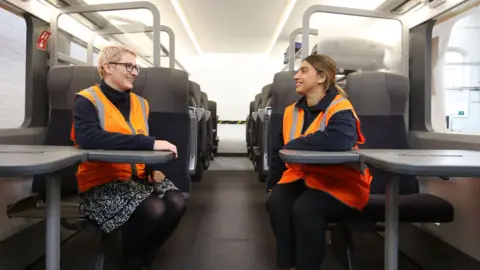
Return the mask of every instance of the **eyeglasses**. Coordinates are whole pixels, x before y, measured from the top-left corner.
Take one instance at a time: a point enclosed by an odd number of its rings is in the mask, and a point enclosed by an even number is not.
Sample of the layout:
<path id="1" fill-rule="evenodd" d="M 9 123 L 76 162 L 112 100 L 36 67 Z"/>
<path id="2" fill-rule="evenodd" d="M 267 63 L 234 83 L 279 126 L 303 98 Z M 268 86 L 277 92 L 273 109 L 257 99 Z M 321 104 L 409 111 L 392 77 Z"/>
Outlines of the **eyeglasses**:
<path id="1" fill-rule="evenodd" d="M 126 71 L 130 73 L 133 72 L 134 68 L 136 70 L 137 74 L 140 72 L 140 66 L 138 65 L 133 65 L 132 63 L 126 62 L 128 63 L 112 62 L 107 63 L 110 64 L 123 65 L 125 67 Z"/>

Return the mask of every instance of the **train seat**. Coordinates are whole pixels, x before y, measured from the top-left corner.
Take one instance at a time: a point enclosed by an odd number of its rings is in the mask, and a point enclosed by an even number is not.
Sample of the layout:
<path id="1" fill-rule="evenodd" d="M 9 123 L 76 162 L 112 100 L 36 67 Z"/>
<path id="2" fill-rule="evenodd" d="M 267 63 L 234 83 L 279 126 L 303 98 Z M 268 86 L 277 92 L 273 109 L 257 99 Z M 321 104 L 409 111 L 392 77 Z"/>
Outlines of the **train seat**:
<path id="1" fill-rule="evenodd" d="M 258 172 L 259 181 L 263 182 L 266 178 L 266 175 L 268 172 L 267 168 L 268 164 L 265 153 L 268 137 L 266 136 L 266 132 L 268 128 L 270 120 L 271 102 L 272 84 L 268 84 L 263 87 L 260 96 L 260 103 L 259 107 L 257 111 L 257 120 L 255 123 L 255 144 L 253 149 L 254 153 L 254 167 Z"/>
<path id="2" fill-rule="evenodd" d="M 184 71 L 158 67 L 151 67 L 142 69 L 134 83 L 133 92 L 145 98 L 149 103 L 149 134 L 159 140 L 166 140 L 177 146 L 178 158 L 167 163 L 158 165 L 157 168 L 163 172 L 180 190 L 185 195 L 190 192 L 191 179 L 188 172 L 189 162 L 189 149 L 190 137 L 195 135 L 190 133 L 189 98 L 189 87 L 188 74 Z"/>
<path id="3" fill-rule="evenodd" d="M 250 135 L 250 151 L 249 149 L 250 154 L 250 158 L 253 162 L 253 160 L 255 156 L 254 150 L 256 143 L 256 126 L 258 115 L 258 110 L 260 106 L 260 104 L 261 94 L 259 93 L 257 94 L 256 94 L 254 99 L 253 110 L 251 115 L 252 122 L 251 120 L 250 128 L 251 126 L 249 137 Z"/>
<path id="4" fill-rule="evenodd" d="M 217 103 L 214 101 L 209 100 L 209 108 L 211 112 L 212 122 L 212 136 L 213 142 L 212 151 L 215 156 L 218 152 L 218 147 L 219 139 L 217 135 L 218 134 L 217 125 L 218 118 L 217 111 Z"/>
<path id="5" fill-rule="evenodd" d="M 349 99 L 352 103 L 361 121 L 361 127 L 366 139 L 366 144 L 360 145 L 360 149 L 409 149 L 408 134 L 404 115 L 406 111 L 409 92 L 409 85 L 408 78 L 398 74 L 383 72 L 356 72 L 348 75 L 347 84 Z M 399 223 L 430 223 L 451 222 L 454 218 L 454 208 L 448 201 L 431 194 L 420 193 L 418 179 L 411 176 L 400 176 L 399 183 Z M 385 193 L 386 177 L 385 173 L 370 167 L 373 177 L 369 202 L 360 215 L 355 220 L 365 224 L 373 224 L 376 230 L 383 230 L 384 226 L 379 223 L 385 223 Z M 353 244 L 350 231 L 344 225 L 332 230 L 332 242 L 336 256 L 346 269 L 352 269 L 353 261 Z M 331 222 L 339 222 L 337 219 Z"/>
<path id="6" fill-rule="evenodd" d="M 212 122 L 213 120 L 211 112 L 209 105 L 208 95 L 204 92 L 202 90 L 201 95 L 201 100 L 202 104 L 205 109 L 206 113 L 206 139 L 205 137 L 206 143 L 206 153 L 205 151 L 206 157 L 206 163 L 205 168 L 208 169 L 210 161 L 211 160 L 213 160 L 213 124 Z"/>
<path id="7" fill-rule="evenodd" d="M 270 163 L 272 152 L 270 145 L 278 145 L 284 143 L 276 141 L 281 137 L 277 135 L 282 132 L 284 109 L 300 99 L 300 95 L 296 93 L 295 82 L 293 78 L 296 72 L 292 71 L 284 71 L 284 72 L 275 73 L 272 85 L 270 122 L 266 131 L 268 135 L 269 141 L 266 142 L 266 148 L 264 152 L 267 156 L 268 166 Z"/>
<path id="8" fill-rule="evenodd" d="M 193 134 L 197 134 L 196 140 L 192 140 L 190 150 L 192 154 L 189 156 L 196 158 L 190 164 L 190 173 L 192 177 L 192 181 L 197 182 L 202 181 L 203 171 L 205 170 L 204 161 L 204 154 L 206 151 L 206 140 L 206 136 L 202 136 L 202 130 L 207 130 L 202 127 L 206 127 L 205 111 L 201 104 L 201 87 L 195 82 L 189 80 L 189 87 L 190 95 L 195 99 L 196 108 L 191 108 L 195 113 L 191 114 L 197 118 L 197 123 L 195 131 L 191 129 L 193 139 Z M 192 121 L 192 129 L 196 125 Z"/>
<path id="9" fill-rule="evenodd" d="M 50 119 L 46 129 L 44 145 L 49 145 L 72 146 L 73 144 L 70 139 L 70 134 L 72 123 L 72 114 L 74 99 L 74 95 L 81 90 L 89 87 L 101 81 L 96 67 L 88 66 L 58 66 L 50 68 L 47 78 L 47 88 L 50 106 Z M 46 197 L 46 175 L 34 175 L 32 185 L 32 191 L 33 195 L 13 204 L 8 207 L 7 211 L 8 217 L 37 218 L 44 218 L 46 209 L 45 207 Z M 62 226 L 68 229 L 77 230 L 77 224 L 69 224 L 66 219 L 77 219 L 80 221 L 84 218 L 79 214 L 78 203 L 78 195 L 77 183 L 75 173 L 76 166 L 70 166 L 58 172 L 62 180 L 61 187 L 61 210 Z"/>
<path id="10" fill-rule="evenodd" d="M 409 149 L 408 132 L 405 121 L 404 115 L 406 111 L 409 88 L 409 83 L 407 78 L 399 74 L 383 72 L 361 72 L 348 75 L 347 86 L 349 90 L 349 98 L 360 118 L 362 129 L 366 138 L 366 144 L 360 145 L 360 149 Z M 400 222 L 449 222 L 453 220 L 453 206 L 448 202 L 431 194 L 420 193 L 418 179 L 411 176 L 401 176 L 399 183 L 400 193 Z M 378 222 L 384 221 L 385 186 L 386 182 L 382 173 L 372 168 L 373 179 L 371 186 L 371 198 L 368 205 L 364 210 L 364 215 Z"/>
<path id="11" fill-rule="evenodd" d="M 250 147 L 251 141 L 250 139 L 251 125 L 253 121 L 252 119 L 252 115 L 254 108 L 254 101 L 251 101 L 249 104 L 249 112 L 246 118 L 246 139 L 247 153 L 250 157 Z"/>
<path id="12" fill-rule="evenodd" d="M 189 81 L 189 104 L 190 126 L 190 132 L 192 135 L 190 136 L 189 157 L 189 173 L 192 178 L 192 181 L 195 181 L 194 177 L 200 178 L 203 172 L 203 167 L 199 166 L 199 160 L 198 153 L 200 145 L 198 141 L 199 137 L 199 129 L 200 121 L 203 116 L 203 112 L 200 108 L 200 94 L 195 87 L 193 82 Z M 196 136 L 193 134 L 197 134 Z"/>

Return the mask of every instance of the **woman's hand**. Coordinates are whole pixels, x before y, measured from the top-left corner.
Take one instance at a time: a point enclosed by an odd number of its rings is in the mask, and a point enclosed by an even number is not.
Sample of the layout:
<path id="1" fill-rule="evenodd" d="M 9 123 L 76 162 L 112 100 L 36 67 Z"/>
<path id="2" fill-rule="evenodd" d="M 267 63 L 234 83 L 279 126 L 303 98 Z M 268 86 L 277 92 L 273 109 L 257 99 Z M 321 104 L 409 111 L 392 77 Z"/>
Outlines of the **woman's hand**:
<path id="1" fill-rule="evenodd" d="M 161 140 L 156 140 L 154 144 L 154 150 L 164 150 L 173 152 L 174 156 L 177 157 L 178 157 L 177 148 L 176 146 L 167 141 Z"/>
<path id="2" fill-rule="evenodd" d="M 157 170 L 155 170 L 148 176 L 148 180 L 150 183 L 157 182 L 159 183 L 164 181 L 166 178 L 166 176 L 161 172 Z"/>

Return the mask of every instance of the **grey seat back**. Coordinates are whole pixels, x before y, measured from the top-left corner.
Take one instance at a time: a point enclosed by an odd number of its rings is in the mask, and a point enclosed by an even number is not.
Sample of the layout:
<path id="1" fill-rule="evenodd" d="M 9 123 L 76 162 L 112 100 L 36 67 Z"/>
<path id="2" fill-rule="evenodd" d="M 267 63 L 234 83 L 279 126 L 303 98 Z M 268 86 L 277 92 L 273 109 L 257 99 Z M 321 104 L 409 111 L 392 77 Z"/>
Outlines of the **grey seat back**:
<path id="1" fill-rule="evenodd" d="M 246 130 L 246 138 L 247 146 L 249 149 L 250 145 L 250 133 L 252 129 L 252 122 L 253 124 L 252 114 L 254 110 L 254 101 L 251 101 L 249 104 L 249 114 L 247 115 Z"/>
<path id="2" fill-rule="evenodd" d="M 209 100 L 209 109 L 211 113 L 212 123 L 212 135 L 213 143 L 214 149 L 216 145 L 217 131 L 217 124 L 218 120 L 217 109 L 217 103 L 214 101 Z"/>
<path id="3" fill-rule="evenodd" d="M 272 116 L 276 114 L 280 114 L 283 116 L 284 111 L 286 107 L 299 100 L 302 97 L 296 93 L 296 89 L 295 82 L 293 78 L 296 72 L 292 71 L 286 71 L 284 72 L 280 72 L 275 74 L 274 79 L 272 85 Z"/>
<path id="4" fill-rule="evenodd" d="M 194 98 L 193 99 L 195 102 L 196 108 L 200 108 L 201 100 L 201 94 L 200 87 L 197 83 L 190 81 L 189 84 L 189 95 Z"/>
<path id="5" fill-rule="evenodd" d="M 197 125 L 194 132 L 193 128 L 192 130 L 193 134 L 197 134 L 196 141 L 194 145 L 192 142 L 191 149 L 191 153 L 190 157 L 195 158 L 194 167 L 191 161 L 189 169 L 191 173 L 197 175 L 201 175 L 203 172 L 203 166 L 201 162 L 204 157 L 207 148 L 206 139 L 206 134 L 205 132 L 207 123 L 205 117 L 205 111 L 202 105 L 202 93 L 200 85 L 196 82 L 190 81 L 190 94 L 194 97 L 197 104 L 197 109 L 195 115 L 197 121 Z"/>
<path id="6" fill-rule="evenodd" d="M 281 130 L 283 119 L 284 111 L 286 107 L 299 100 L 301 96 L 296 93 L 296 89 L 295 82 L 293 78 L 296 72 L 293 71 L 287 71 L 281 72 L 275 74 L 271 90 L 271 108 L 270 125 L 267 131 L 269 141 L 267 142 L 267 146 L 268 164 L 270 164 L 272 155 L 272 150 L 270 145 L 280 145 L 284 142 L 278 142 L 279 137 L 274 135 L 282 132 Z"/>
<path id="7" fill-rule="evenodd" d="M 49 121 L 46 130 L 44 145 L 49 145 L 72 146 L 73 142 L 69 139 L 72 126 L 72 115 L 75 93 L 101 82 L 101 80 L 96 67 L 88 66 L 57 66 L 49 69 L 47 77 L 47 87 L 49 102 Z M 62 197 L 67 196 L 78 194 L 78 187 L 75 175 L 76 166 L 71 166 L 60 171 L 59 174 L 62 179 L 61 192 Z M 32 193 L 38 193 L 45 201 L 46 189 L 46 175 L 35 175 L 32 184 Z"/>
<path id="8" fill-rule="evenodd" d="M 259 93 L 255 95 L 254 104 L 254 111 L 258 111 L 259 107 L 260 109 L 261 97 L 261 93 Z"/>
<path id="9" fill-rule="evenodd" d="M 217 128 L 217 122 L 218 118 L 217 111 L 217 103 L 214 101 L 209 100 L 208 102 L 209 104 L 208 106 L 210 111 L 211 111 L 212 122 L 212 126 L 215 131 Z"/>
<path id="10" fill-rule="evenodd" d="M 262 109 L 266 108 L 268 99 L 271 98 L 271 90 L 272 84 L 268 84 L 263 87 L 261 93 L 260 105 L 260 109 Z"/>
<path id="11" fill-rule="evenodd" d="M 270 97 L 271 99 L 271 88 L 272 84 L 268 84 L 263 87 L 260 94 L 260 102 L 259 107 L 257 110 L 258 115 L 257 120 L 259 120 L 255 122 L 255 145 L 259 147 L 262 151 L 263 149 L 264 134 L 263 127 L 269 126 L 268 125 L 264 125 L 264 123 L 266 112 L 267 102 L 268 104 Z"/>
<path id="12" fill-rule="evenodd" d="M 359 146 L 362 149 L 409 149 L 408 132 L 405 122 L 405 116 L 407 103 L 409 92 L 409 79 L 402 75 L 393 73 L 368 71 L 370 72 L 355 72 L 347 76 L 347 84 L 349 99 L 353 105 L 360 119 L 362 131 L 366 139 L 366 143 Z M 414 194 L 419 192 L 418 182 L 415 177 L 403 176 L 400 182 L 400 194 Z M 381 180 L 377 181 L 375 179 L 383 178 L 382 173 L 373 169 L 371 170 L 374 178 L 371 185 L 371 194 L 383 194 L 385 191 L 385 181 Z"/>
<path id="13" fill-rule="evenodd" d="M 188 74 L 183 71 L 166 68 L 156 67 L 143 68 L 134 82 L 133 92 L 145 98 L 149 103 L 150 108 L 149 125 L 150 136 L 154 137 L 158 140 L 166 140 L 176 145 L 179 157 L 166 164 L 157 165 L 158 169 L 162 171 L 182 192 L 190 192 L 190 186 L 191 180 L 188 173 L 189 159 L 190 127 L 189 104 L 189 87 Z"/>
<path id="14" fill-rule="evenodd" d="M 212 153 L 213 149 L 213 122 L 212 113 L 210 110 L 210 104 L 208 99 L 208 95 L 204 92 L 202 90 L 201 95 L 201 97 L 202 103 L 207 113 L 206 124 L 206 142 L 208 158 L 210 158 L 210 154 Z"/>
<path id="15" fill-rule="evenodd" d="M 205 92 L 201 91 L 201 102 L 203 105 L 205 109 L 206 110 L 208 111 L 209 109 L 208 96 Z"/>
<path id="16" fill-rule="evenodd" d="M 351 37 L 336 38 L 334 39 L 323 39 L 317 44 L 316 53 L 327 55 L 331 57 L 335 60 L 337 68 L 342 68 L 346 70 L 366 70 L 371 71 L 385 68 L 384 60 L 385 54 L 385 46 L 382 44 L 371 40 Z"/>

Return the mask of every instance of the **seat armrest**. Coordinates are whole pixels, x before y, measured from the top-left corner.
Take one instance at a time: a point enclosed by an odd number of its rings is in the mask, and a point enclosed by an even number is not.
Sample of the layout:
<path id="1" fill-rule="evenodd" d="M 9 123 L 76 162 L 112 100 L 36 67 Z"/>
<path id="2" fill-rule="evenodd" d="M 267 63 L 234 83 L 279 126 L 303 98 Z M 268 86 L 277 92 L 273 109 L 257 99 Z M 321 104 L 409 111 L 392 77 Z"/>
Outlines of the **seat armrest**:
<path id="1" fill-rule="evenodd" d="M 209 120 L 211 116 L 211 112 L 209 111 L 205 111 L 206 122 L 207 121 Z"/>
<path id="2" fill-rule="evenodd" d="M 205 110 L 202 108 L 196 108 L 196 112 L 198 121 L 200 121 L 205 114 Z"/>
<path id="3" fill-rule="evenodd" d="M 252 112 L 252 117 L 254 121 L 257 121 L 258 113 L 259 112 Z"/>
<path id="4" fill-rule="evenodd" d="M 264 120 L 264 118 L 266 111 L 265 109 L 259 109 L 258 112 L 258 118 L 261 119 L 259 120 L 263 122 Z"/>
<path id="5" fill-rule="evenodd" d="M 190 132 L 189 153 L 189 171 L 190 175 L 195 175 L 196 171 L 197 159 L 198 141 L 197 143 L 198 138 L 197 133 L 198 135 L 198 128 L 199 122 L 198 118 L 197 109 L 195 108 L 190 107 Z"/>
<path id="6" fill-rule="evenodd" d="M 269 133 L 270 125 L 271 111 L 271 107 L 267 107 L 263 116 L 262 131 L 262 154 L 261 158 L 263 159 L 262 166 L 262 174 L 267 175 L 269 171 L 269 153 L 270 138 Z"/>

